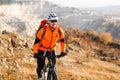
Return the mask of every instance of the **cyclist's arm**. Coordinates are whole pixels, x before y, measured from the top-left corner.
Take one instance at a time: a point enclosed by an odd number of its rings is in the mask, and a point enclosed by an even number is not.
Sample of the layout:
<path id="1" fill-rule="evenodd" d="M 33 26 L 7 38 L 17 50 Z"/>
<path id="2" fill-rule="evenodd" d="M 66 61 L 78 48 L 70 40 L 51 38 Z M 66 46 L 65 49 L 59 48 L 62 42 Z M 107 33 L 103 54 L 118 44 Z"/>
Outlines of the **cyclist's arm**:
<path id="1" fill-rule="evenodd" d="M 60 29 L 60 40 L 61 52 L 65 52 L 66 45 L 65 44 L 64 37 L 64 33 L 61 27 Z"/>
<path id="2" fill-rule="evenodd" d="M 43 29 L 40 29 L 36 35 L 36 38 L 34 44 L 33 50 L 33 54 L 38 53 L 39 42 L 41 41 Z"/>

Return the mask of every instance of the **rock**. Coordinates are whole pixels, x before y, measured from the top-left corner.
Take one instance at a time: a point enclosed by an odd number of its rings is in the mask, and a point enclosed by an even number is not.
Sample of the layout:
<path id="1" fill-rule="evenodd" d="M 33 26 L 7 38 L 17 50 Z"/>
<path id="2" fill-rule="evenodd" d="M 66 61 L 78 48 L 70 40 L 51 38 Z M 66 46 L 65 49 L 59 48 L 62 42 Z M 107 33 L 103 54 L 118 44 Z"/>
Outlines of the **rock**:
<path id="1" fill-rule="evenodd" d="M 109 61 L 108 57 L 101 57 L 101 59 L 99 60 L 105 61 Z"/>
<path id="2" fill-rule="evenodd" d="M 2 34 L 7 34 L 8 33 L 5 29 L 4 31 L 3 29 Z"/>
<path id="3" fill-rule="evenodd" d="M 119 66 L 120 66 L 120 64 L 116 64 Z"/>
<path id="4" fill-rule="evenodd" d="M 81 46 L 80 42 L 76 42 L 76 40 L 74 44 L 76 46 Z"/>
<path id="5" fill-rule="evenodd" d="M 72 47 L 68 45 L 67 48 L 68 50 L 72 50 L 73 52 L 73 48 Z"/>
<path id="6" fill-rule="evenodd" d="M 2 41 L 4 40 L 0 39 L 0 44 L 4 42 Z"/>

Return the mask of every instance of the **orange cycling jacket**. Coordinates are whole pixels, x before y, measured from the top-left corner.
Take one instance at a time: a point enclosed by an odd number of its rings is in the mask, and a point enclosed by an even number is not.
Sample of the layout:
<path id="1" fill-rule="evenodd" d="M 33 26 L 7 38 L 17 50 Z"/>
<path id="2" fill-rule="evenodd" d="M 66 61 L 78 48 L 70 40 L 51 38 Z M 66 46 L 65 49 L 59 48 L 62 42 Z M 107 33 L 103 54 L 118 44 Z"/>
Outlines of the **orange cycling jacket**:
<path id="1" fill-rule="evenodd" d="M 62 52 L 66 51 L 65 50 L 64 34 L 64 33 L 61 27 L 57 26 L 54 30 L 51 30 L 49 25 L 47 25 L 45 26 L 39 30 L 36 36 L 35 43 L 34 41 L 34 46 L 33 53 L 36 54 L 38 53 L 38 50 L 40 50 L 44 51 L 46 49 L 48 50 L 46 51 L 55 50 L 56 44 L 58 39 L 60 39 L 61 51 Z M 44 31 L 44 36 L 43 34 Z"/>

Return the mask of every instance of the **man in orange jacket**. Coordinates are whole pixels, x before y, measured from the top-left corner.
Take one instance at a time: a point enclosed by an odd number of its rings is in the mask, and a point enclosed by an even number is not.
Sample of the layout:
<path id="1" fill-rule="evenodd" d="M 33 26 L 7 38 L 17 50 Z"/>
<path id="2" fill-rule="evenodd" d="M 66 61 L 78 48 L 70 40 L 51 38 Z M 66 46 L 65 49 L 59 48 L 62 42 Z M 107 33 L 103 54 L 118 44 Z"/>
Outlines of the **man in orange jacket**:
<path id="1" fill-rule="evenodd" d="M 58 27 L 57 21 L 58 23 L 58 18 L 55 13 L 53 13 L 49 15 L 48 20 L 48 24 L 46 25 L 37 32 L 36 37 L 34 44 L 34 50 L 33 48 L 34 58 L 38 59 L 37 60 L 37 70 L 38 80 L 43 80 L 41 79 L 42 75 L 41 72 L 43 68 L 45 65 L 45 58 L 42 58 L 43 54 L 45 57 L 48 57 L 52 51 L 52 60 L 56 59 L 55 58 L 55 47 L 58 39 L 60 39 L 61 51 L 60 55 L 62 56 L 66 55 L 65 50 L 64 34 L 64 33 L 61 27 L 59 25 Z M 46 51 L 46 54 L 43 53 Z"/>

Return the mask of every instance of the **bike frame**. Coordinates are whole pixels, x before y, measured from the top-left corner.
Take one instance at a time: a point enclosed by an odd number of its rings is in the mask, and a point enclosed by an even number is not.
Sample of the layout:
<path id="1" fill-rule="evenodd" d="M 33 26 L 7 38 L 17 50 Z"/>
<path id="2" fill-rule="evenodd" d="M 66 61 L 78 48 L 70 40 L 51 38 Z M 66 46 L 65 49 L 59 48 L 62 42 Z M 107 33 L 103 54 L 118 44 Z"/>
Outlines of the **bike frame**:
<path id="1" fill-rule="evenodd" d="M 47 63 L 45 62 L 46 63 L 43 69 L 42 74 L 43 74 L 43 80 L 58 80 L 58 78 L 57 78 L 57 72 L 56 71 L 55 63 L 56 63 L 56 56 L 53 62 L 51 58 L 52 58 L 52 50 L 50 56 L 47 57 Z M 46 54 L 46 52 L 44 52 L 44 58 Z M 46 59 L 46 58 L 45 58 Z M 45 61 L 46 61 L 46 60 Z"/>

